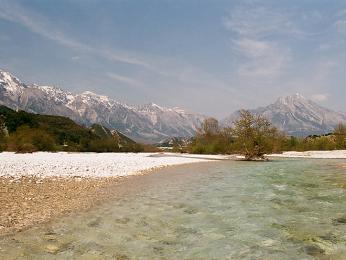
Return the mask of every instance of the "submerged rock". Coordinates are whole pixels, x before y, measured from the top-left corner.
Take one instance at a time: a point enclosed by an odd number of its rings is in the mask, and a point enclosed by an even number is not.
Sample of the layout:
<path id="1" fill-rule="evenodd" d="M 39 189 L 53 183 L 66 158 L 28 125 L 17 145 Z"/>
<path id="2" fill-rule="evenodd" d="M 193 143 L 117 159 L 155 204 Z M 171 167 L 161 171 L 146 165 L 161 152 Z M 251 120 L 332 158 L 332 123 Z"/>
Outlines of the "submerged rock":
<path id="1" fill-rule="evenodd" d="M 125 217 L 116 219 L 115 218 L 115 222 L 119 224 L 126 224 L 131 220 L 129 218 Z"/>
<path id="2" fill-rule="evenodd" d="M 186 209 L 185 208 L 184 213 L 190 214 L 194 214 L 198 213 L 198 209 L 191 207 L 190 207 Z"/>
<path id="3" fill-rule="evenodd" d="M 319 256 L 324 255 L 322 254 L 326 251 L 316 245 L 308 245 L 304 247 L 304 250 L 306 254 L 313 256 Z"/>
<path id="4" fill-rule="evenodd" d="M 102 219 L 98 217 L 98 218 L 95 219 L 91 221 L 86 225 L 89 227 L 99 227 L 101 225 L 102 221 Z"/>
<path id="5" fill-rule="evenodd" d="M 336 224 L 346 224 L 346 215 L 344 216 L 343 216 L 339 218 L 333 220 L 333 223 Z"/>

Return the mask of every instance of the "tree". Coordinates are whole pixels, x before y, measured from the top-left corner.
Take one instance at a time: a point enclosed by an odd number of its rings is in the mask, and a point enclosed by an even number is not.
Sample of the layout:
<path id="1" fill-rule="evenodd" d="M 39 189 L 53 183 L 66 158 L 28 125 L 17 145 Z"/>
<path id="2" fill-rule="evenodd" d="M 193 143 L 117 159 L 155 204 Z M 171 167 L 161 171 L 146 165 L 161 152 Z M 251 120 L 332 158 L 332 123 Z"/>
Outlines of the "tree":
<path id="1" fill-rule="evenodd" d="M 4 117 L 1 114 L 0 116 L 0 152 L 4 150 L 6 146 L 6 138 L 8 134 L 7 129 L 5 123 Z"/>
<path id="2" fill-rule="evenodd" d="M 346 125 L 341 123 L 335 127 L 335 131 L 334 132 L 336 145 L 338 149 L 346 149 Z"/>
<path id="3" fill-rule="evenodd" d="M 239 119 L 234 122 L 234 127 L 232 128 L 232 132 L 235 139 L 235 147 L 237 152 L 245 156 L 245 160 L 264 159 L 265 154 L 273 152 L 275 148 L 275 145 L 281 137 L 280 132 L 274 127 L 271 124 L 265 117 L 258 115 L 254 115 L 249 111 L 245 110 L 241 110 Z"/>
<path id="4" fill-rule="evenodd" d="M 219 124 L 217 119 L 211 117 L 204 119 L 204 120 L 202 124 L 200 129 L 199 130 L 199 134 L 204 136 L 206 137 L 210 137 L 215 135 L 219 133 L 220 129 L 219 128 Z"/>
<path id="5" fill-rule="evenodd" d="M 206 118 L 203 122 L 201 126 L 198 130 L 196 136 L 189 146 L 188 150 L 189 149 L 191 153 L 206 154 L 210 154 L 225 153 L 227 144 L 224 139 L 223 134 L 223 129 L 220 129 L 218 121 L 214 118 Z"/>

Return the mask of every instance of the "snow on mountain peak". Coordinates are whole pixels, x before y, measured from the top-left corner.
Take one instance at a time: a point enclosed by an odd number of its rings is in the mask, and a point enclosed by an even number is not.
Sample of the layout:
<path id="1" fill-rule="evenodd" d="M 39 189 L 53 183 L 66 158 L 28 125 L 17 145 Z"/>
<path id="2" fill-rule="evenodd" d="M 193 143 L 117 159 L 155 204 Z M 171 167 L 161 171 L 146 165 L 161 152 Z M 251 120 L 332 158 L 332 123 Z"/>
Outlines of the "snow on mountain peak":
<path id="1" fill-rule="evenodd" d="M 83 101 L 88 102 L 92 100 L 97 101 L 104 103 L 106 103 L 110 105 L 110 103 L 114 103 L 115 101 L 108 98 L 110 97 L 103 95 L 101 95 L 97 94 L 91 91 L 84 91 L 80 96 L 82 97 Z"/>
<path id="2" fill-rule="evenodd" d="M 305 97 L 298 93 L 295 94 L 290 96 L 281 97 L 279 98 L 278 99 L 276 103 L 280 103 L 284 105 L 291 105 L 296 103 L 305 102 L 310 102 Z"/>
<path id="3" fill-rule="evenodd" d="M 160 106 L 154 103 L 151 103 L 151 106 L 154 107 L 155 107 L 162 110 L 164 109 Z"/>
<path id="4" fill-rule="evenodd" d="M 155 142 L 172 137 L 189 137 L 193 136 L 196 130 L 205 117 L 197 114 L 185 114 L 183 110 L 178 108 L 170 108 L 162 107 L 154 103 L 140 106 L 133 106 L 122 103 L 103 95 L 99 95 L 90 91 L 86 91 L 80 94 L 73 94 L 69 92 L 53 86 L 25 85 L 9 73 L 0 70 L 0 103 L 14 109 L 19 108 L 28 112 L 64 116 L 83 124 L 89 125 L 94 123 L 98 123 L 112 129 L 116 129 L 138 141 L 147 142 Z"/>
<path id="5" fill-rule="evenodd" d="M 275 126 L 289 134 L 294 135 L 303 136 L 313 134 L 325 134 L 331 132 L 338 123 L 346 123 L 346 116 L 342 114 L 323 107 L 299 94 L 295 94 L 293 95 L 279 98 L 276 102 L 267 106 L 256 109 L 250 110 L 254 114 L 262 115 L 268 119 Z M 239 112 L 231 115 L 224 120 L 226 125 L 231 125 L 232 122 L 239 117 Z"/>
<path id="6" fill-rule="evenodd" d="M 25 85 L 17 78 L 10 73 L 6 71 L 0 70 L 0 84 L 5 90 L 13 95 L 14 94 L 20 94 L 25 87 Z"/>
<path id="7" fill-rule="evenodd" d="M 38 89 L 40 90 L 45 94 L 48 99 L 52 100 L 56 103 L 63 104 L 68 104 L 74 101 L 75 97 L 74 96 L 71 92 L 65 91 L 57 87 L 53 86 L 40 86 L 35 84 L 30 87 Z"/>

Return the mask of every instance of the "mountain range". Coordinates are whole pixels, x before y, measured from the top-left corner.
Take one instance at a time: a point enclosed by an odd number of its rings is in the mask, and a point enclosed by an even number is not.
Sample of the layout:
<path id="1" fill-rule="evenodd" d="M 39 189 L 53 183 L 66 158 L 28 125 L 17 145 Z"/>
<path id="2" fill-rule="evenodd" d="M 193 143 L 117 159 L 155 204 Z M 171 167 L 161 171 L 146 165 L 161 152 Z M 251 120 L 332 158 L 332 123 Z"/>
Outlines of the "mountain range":
<path id="1" fill-rule="evenodd" d="M 337 124 L 342 123 L 346 123 L 346 116 L 342 113 L 333 111 L 324 107 L 323 107 L 299 94 L 296 94 L 291 96 L 283 97 L 278 98 L 276 102 L 267 106 L 249 110 L 254 114 L 261 115 L 265 117 L 276 127 L 290 135 L 297 136 L 318 135 L 332 132 Z M 239 117 L 240 111 L 236 111 L 222 121 L 223 125 L 231 126 L 234 121 Z"/>
<path id="2" fill-rule="evenodd" d="M 202 115 L 190 113 L 180 108 L 170 108 L 162 107 L 153 103 L 139 106 L 132 106 L 121 103 L 106 96 L 98 95 L 92 92 L 88 91 L 78 94 L 72 94 L 72 93 L 53 86 L 28 85 L 23 83 L 17 78 L 7 71 L 0 70 L 0 104 L 13 109 L 18 109 L 34 113 L 65 116 L 81 124 L 88 125 L 96 123 L 111 129 L 115 129 L 137 141 L 144 142 L 159 142 L 168 138 L 176 136 L 183 137 L 191 137 L 206 117 Z"/>
<path id="3" fill-rule="evenodd" d="M 13 109 L 18 109 L 33 113 L 65 116 L 81 124 L 89 126 L 95 123 L 102 125 L 110 129 L 115 129 L 137 141 L 147 143 L 158 143 L 173 137 L 192 137 L 203 121 L 207 116 L 188 112 L 179 108 L 170 108 L 162 107 L 153 103 L 138 106 L 125 104 L 105 96 L 88 91 L 79 94 L 75 94 L 53 86 L 42 86 L 34 84 L 25 84 L 7 71 L 0 70 L 0 104 Z M 251 112 L 265 116 L 277 127 L 291 135 L 300 136 L 315 134 L 324 134 L 330 132 L 339 123 L 346 123 L 346 115 L 323 107 L 312 101 L 298 94 L 290 96 L 279 98 L 276 102 L 268 106 L 250 110 Z M 230 125 L 240 115 L 238 110 L 221 121 L 222 125 Z"/>

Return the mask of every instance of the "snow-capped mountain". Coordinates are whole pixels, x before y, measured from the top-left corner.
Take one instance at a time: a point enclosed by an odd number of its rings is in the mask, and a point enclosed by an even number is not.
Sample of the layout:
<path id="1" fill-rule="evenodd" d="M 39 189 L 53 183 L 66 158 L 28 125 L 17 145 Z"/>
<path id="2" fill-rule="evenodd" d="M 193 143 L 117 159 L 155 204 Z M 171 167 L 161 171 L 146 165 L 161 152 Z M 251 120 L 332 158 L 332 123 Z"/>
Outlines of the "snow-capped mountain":
<path id="1" fill-rule="evenodd" d="M 19 109 L 29 112 L 65 116 L 81 124 L 90 125 L 94 123 L 100 124 L 110 129 L 115 129 L 137 141 L 155 143 L 175 137 L 192 137 L 206 116 L 190 113 L 178 108 L 165 108 L 153 103 L 139 106 L 126 105 L 106 96 L 98 95 L 89 91 L 77 95 L 53 86 L 26 85 L 8 72 L 0 70 L 0 105 L 4 105 L 14 109 Z M 262 115 L 269 119 L 275 126 L 289 134 L 296 135 L 324 134 L 332 131 L 337 123 L 346 123 L 346 118 L 344 114 L 327 109 L 307 99 L 297 93 L 293 96 L 281 97 L 273 104 L 250 111 Z M 223 125 L 230 125 L 240 115 L 238 110 L 222 121 Z"/>
<path id="2" fill-rule="evenodd" d="M 250 110 L 253 113 L 262 115 L 271 121 L 275 126 L 291 135 L 300 136 L 304 136 L 314 134 L 325 134 L 331 132 L 338 123 L 346 123 L 346 116 L 343 114 L 323 107 L 312 101 L 305 98 L 299 94 L 280 98 L 274 103 L 265 107 L 261 107 L 256 109 Z M 239 117 L 239 111 L 236 111 L 222 122 L 226 125 L 230 125 Z"/>
<path id="3" fill-rule="evenodd" d="M 92 92 L 88 91 L 78 94 L 73 94 L 69 92 L 53 86 L 26 85 L 8 72 L 0 70 L 0 104 L 7 106 L 13 109 L 19 109 L 30 112 L 44 114 L 59 115 L 68 117 L 79 123 L 89 125 L 96 123 L 103 125 L 108 128 L 118 130 L 124 134 L 138 141 L 145 142 L 158 142 L 171 137 L 192 137 L 206 116 L 190 113 L 178 108 L 169 108 L 161 107 L 153 103 L 140 106 L 131 106 L 121 103 L 106 96 L 98 95 Z"/>

